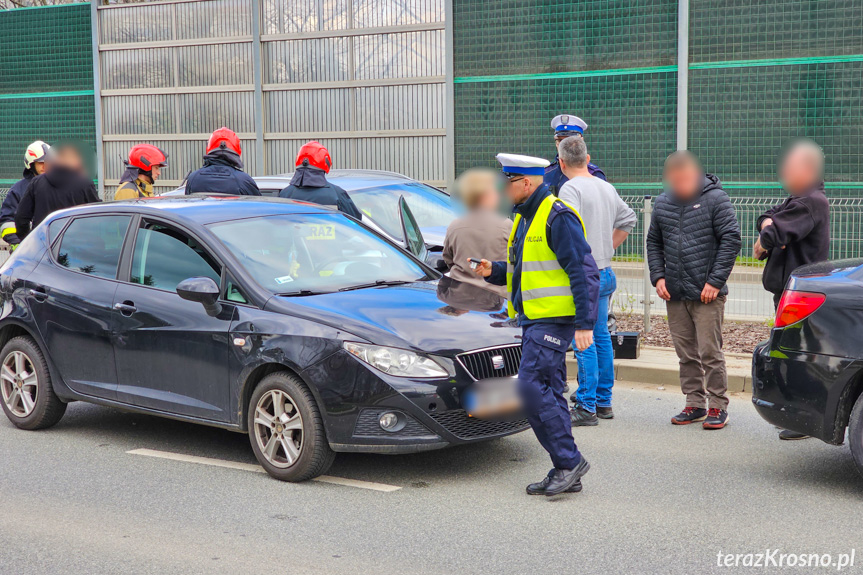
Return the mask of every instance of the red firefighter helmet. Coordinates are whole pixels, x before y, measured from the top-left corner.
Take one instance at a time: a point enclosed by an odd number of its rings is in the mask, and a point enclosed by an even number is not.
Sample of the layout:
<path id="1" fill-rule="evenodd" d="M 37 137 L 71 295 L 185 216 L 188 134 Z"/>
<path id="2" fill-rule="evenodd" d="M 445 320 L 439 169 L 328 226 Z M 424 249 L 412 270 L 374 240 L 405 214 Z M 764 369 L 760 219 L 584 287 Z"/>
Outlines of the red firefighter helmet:
<path id="1" fill-rule="evenodd" d="M 323 145 L 316 141 L 310 141 L 301 147 L 298 154 L 295 166 L 308 165 L 322 170 L 328 174 L 332 165 L 332 161 L 329 152 Z"/>
<path id="2" fill-rule="evenodd" d="M 229 149 L 239 155 L 241 154 L 241 147 L 240 140 L 236 133 L 226 127 L 222 127 L 213 132 L 210 137 L 207 145 L 206 152 L 208 154 L 219 148 L 224 148 Z"/>
<path id="3" fill-rule="evenodd" d="M 151 171 L 154 166 L 167 166 L 167 154 L 157 147 L 150 144 L 137 144 L 130 150 L 127 164 L 140 170 L 146 172 Z"/>

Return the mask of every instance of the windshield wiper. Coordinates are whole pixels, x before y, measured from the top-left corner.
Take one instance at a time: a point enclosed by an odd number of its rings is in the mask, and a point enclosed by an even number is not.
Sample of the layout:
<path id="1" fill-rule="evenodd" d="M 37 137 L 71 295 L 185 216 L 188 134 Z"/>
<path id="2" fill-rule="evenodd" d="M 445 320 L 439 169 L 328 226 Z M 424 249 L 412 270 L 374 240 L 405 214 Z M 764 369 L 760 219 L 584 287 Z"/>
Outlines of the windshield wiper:
<path id="1" fill-rule="evenodd" d="M 275 295 L 284 297 L 299 296 L 307 296 L 327 294 L 334 292 L 322 291 L 316 291 L 305 289 L 295 291 L 279 293 Z"/>
<path id="2" fill-rule="evenodd" d="M 384 286 L 389 286 L 402 285 L 412 283 L 417 280 L 377 280 L 374 282 L 363 284 L 359 284 L 338 289 L 340 291 L 347 291 Z"/>

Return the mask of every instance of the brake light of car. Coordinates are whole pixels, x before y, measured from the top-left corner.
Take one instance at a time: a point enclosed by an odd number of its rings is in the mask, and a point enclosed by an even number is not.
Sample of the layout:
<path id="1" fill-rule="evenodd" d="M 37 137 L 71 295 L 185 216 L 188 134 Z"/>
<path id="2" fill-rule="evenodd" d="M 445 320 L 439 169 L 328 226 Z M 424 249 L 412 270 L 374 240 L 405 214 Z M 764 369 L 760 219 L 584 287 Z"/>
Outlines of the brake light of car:
<path id="1" fill-rule="evenodd" d="M 785 290 L 782 295 L 777 309 L 775 321 L 775 328 L 785 327 L 803 320 L 816 311 L 826 301 L 826 296 L 820 293 L 790 290 Z"/>

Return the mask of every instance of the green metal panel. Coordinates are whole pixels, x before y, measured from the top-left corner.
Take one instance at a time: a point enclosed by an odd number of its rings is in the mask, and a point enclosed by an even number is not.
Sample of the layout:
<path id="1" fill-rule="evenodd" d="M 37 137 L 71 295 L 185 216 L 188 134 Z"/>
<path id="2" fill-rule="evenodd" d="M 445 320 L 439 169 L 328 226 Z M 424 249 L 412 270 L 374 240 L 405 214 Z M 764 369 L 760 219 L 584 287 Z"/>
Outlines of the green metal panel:
<path id="1" fill-rule="evenodd" d="M 455 0 L 453 4 L 454 70 L 456 77 L 495 74 L 513 74 L 639 67 L 674 64 L 676 49 L 676 2 L 666 0 L 503 0 L 492 2 L 481 0 Z"/>
<path id="2" fill-rule="evenodd" d="M 494 155 L 499 152 L 520 153 L 554 159 L 555 149 L 550 121 L 556 113 L 568 112 L 582 115 L 590 124 L 586 137 L 593 161 L 605 170 L 614 182 L 641 182 L 660 179 L 663 159 L 675 146 L 676 99 L 675 72 L 642 74 L 510 81 L 487 83 L 460 83 L 455 86 L 456 114 L 456 161 L 457 173 L 475 165 L 495 165 Z"/>
<path id="3" fill-rule="evenodd" d="M 52 143 L 62 140 L 80 140 L 95 149 L 95 126 L 90 14 L 89 3 L 0 11 L 0 124 L 3 136 L 0 140 L 0 181 L 21 178 L 24 151 L 30 142 L 39 139 Z"/>

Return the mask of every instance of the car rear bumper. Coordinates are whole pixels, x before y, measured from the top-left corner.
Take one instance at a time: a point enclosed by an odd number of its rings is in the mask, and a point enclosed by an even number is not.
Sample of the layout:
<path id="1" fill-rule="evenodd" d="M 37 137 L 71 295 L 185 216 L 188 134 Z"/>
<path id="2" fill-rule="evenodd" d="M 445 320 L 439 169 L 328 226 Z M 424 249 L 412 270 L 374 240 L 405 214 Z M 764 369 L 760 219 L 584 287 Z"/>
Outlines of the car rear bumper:
<path id="1" fill-rule="evenodd" d="M 775 336 L 755 348 L 753 355 L 753 404 L 760 415 L 768 422 L 782 428 L 812 436 L 829 443 L 839 444 L 843 443 L 845 426 L 842 417 L 837 417 L 841 397 L 849 382 L 860 373 L 860 367 L 854 360 L 806 352 L 798 352 L 781 349 L 774 342 L 779 338 Z"/>

